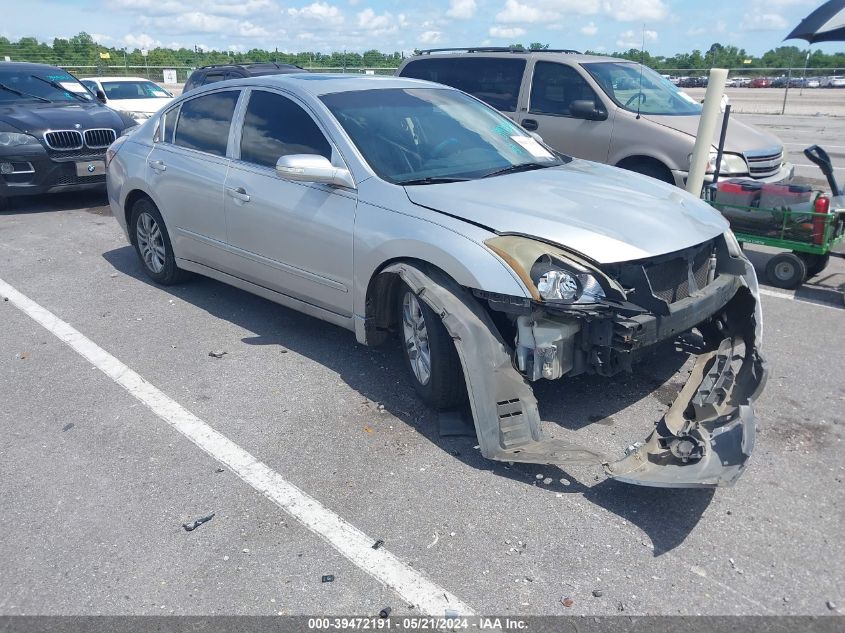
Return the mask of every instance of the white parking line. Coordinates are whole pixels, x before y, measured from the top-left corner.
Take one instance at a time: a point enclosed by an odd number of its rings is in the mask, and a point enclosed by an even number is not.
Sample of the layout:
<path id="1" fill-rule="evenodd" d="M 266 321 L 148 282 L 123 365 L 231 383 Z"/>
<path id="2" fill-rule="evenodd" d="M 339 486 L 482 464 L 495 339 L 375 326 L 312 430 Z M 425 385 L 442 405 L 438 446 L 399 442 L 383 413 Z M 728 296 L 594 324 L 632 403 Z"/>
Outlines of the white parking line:
<path id="1" fill-rule="evenodd" d="M 794 295 L 772 290 L 766 288 L 760 287 L 759 292 L 761 295 L 793 301 L 813 305 L 830 309 L 842 310 L 843 306 L 838 305 L 834 303 L 810 298 L 797 297 Z"/>
<path id="2" fill-rule="evenodd" d="M 160 418 L 215 459 L 224 464 L 241 478 L 311 530 L 322 537 L 354 564 L 397 593 L 406 601 L 428 614 L 442 617 L 448 610 L 464 615 L 474 615 L 470 607 L 383 548 L 373 549 L 374 540 L 333 512 L 193 414 L 148 382 L 141 376 L 65 322 L 0 279 L 0 295 L 68 345 L 141 402 Z"/>

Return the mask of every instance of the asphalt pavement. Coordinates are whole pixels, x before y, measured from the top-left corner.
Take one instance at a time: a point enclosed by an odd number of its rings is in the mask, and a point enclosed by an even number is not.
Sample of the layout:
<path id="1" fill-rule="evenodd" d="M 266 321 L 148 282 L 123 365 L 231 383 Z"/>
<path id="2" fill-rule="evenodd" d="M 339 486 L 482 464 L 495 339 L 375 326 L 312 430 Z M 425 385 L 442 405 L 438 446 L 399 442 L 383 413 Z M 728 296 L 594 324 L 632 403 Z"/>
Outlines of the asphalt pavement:
<path id="1" fill-rule="evenodd" d="M 0 215 L 0 279 L 59 320 L 29 315 L 10 301 L 0 302 L 0 434 L 0 496 L 5 504 L 0 519 L 0 614 L 374 614 L 387 605 L 398 615 L 430 611 L 432 586 L 479 614 L 827 614 L 841 612 L 845 601 L 845 550 L 841 541 L 845 502 L 845 344 L 843 340 L 845 261 L 834 259 L 826 272 L 796 293 L 763 287 L 765 351 L 772 373 L 758 407 L 759 435 L 749 469 L 733 489 L 669 490 L 631 486 L 608 480 L 597 466 L 574 469 L 495 463 L 482 459 L 471 437 L 440 437 L 436 416 L 415 398 L 395 343 L 374 350 L 357 345 L 351 333 L 206 278 L 163 289 L 150 283 L 99 193 L 33 198 Z M 687 355 L 679 349 L 670 349 L 617 380 L 589 377 L 538 385 L 536 390 L 547 431 L 616 454 L 644 435 L 678 392 Z M 224 438 L 204 448 L 137 394 L 147 385 Z M 264 487 L 215 448 L 223 441 L 261 461 L 278 481 Z M 349 534 L 384 540 L 383 555 L 397 561 L 398 576 L 350 550 Z M 90 342 L 145 380 L 133 390 L 103 369 L 110 361 L 78 353 Z M 303 492 L 315 507 L 285 506 L 271 492 L 282 483 Z M 72 348 L 50 332 L 70 325 L 85 339 Z M 761 275 L 770 252 L 748 250 Z M 182 524 L 213 513 L 214 518 L 189 533 Z"/>

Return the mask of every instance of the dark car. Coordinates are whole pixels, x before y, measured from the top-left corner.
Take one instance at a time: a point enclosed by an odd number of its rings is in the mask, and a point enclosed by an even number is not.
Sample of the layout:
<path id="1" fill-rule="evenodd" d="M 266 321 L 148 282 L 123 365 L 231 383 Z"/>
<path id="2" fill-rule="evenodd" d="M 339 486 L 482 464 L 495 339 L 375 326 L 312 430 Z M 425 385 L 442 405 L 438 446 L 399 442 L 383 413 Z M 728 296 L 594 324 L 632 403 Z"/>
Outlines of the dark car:
<path id="1" fill-rule="evenodd" d="M 25 195 L 102 187 L 105 183 L 105 149 L 128 127 L 135 125 L 134 121 L 105 106 L 71 74 L 64 70 L 49 65 L 17 62 L 1 62 L 0 67 L 0 208 L 4 207 L 10 198 Z"/>
<path id="2" fill-rule="evenodd" d="M 272 62 L 264 63 L 232 64 L 206 66 L 197 69 L 190 74 L 183 89 L 183 93 L 203 85 L 231 79 L 251 77 L 255 76 L 285 74 L 307 72 L 299 66 Z"/>

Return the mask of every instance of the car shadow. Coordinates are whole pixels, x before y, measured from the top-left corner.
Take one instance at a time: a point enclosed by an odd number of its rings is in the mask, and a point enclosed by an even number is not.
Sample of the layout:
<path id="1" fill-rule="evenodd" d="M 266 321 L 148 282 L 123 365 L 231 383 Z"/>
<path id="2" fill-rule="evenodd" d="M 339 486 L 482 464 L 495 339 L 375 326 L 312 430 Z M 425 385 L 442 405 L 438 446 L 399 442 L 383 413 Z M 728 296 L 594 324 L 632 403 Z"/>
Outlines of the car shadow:
<path id="1" fill-rule="evenodd" d="M 0 215 L 29 214 L 80 210 L 99 215 L 107 216 L 111 215 L 110 208 L 105 188 L 92 190 L 13 197 L 7 199 L 7 208 L 0 211 Z"/>
<path id="2" fill-rule="evenodd" d="M 845 309 L 845 303 L 843 303 L 843 291 L 845 291 L 845 274 L 841 266 L 836 266 L 833 258 L 828 268 L 819 274 L 808 279 L 794 291 L 795 298 L 813 302 L 818 302 Z M 769 261 L 776 253 L 745 247 L 744 252 L 754 267 L 759 280 L 762 287 L 771 288 L 777 292 L 788 293 L 793 291 L 783 290 L 769 284 L 766 272 L 766 266 Z M 841 246 L 836 250 L 841 253 Z"/>
<path id="3" fill-rule="evenodd" d="M 387 412 L 414 429 L 431 443 L 468 465 L 526 485 L 537 486 L 549 494 L 580 494 L 585 499 L 621 517 L 645 531 L 653 542 L 655 556 L 670 550 L 682 542 L 695 526 L 712 498 L 712 491 L 647 488 L 623 484 L 610 480 L 585 483 L 559 467 L 493 462 L 481 456 L 475 437 L 440 435 L 437 415 L 416 397 L 396 342 L 376 348 L 360 346 L 351 332 L 214 280 L 199 276 L 184 284 L 164 287 L 154 284 L 144 273 L 133 248 L 127 245 L 104 253 L 103 257 L 115 270 L 155 287 L 252 333 L 240 340 L 247 345 L 269 345 L 296 352 L 332 370 L 350 387 L 359 393 L 374 410 L 381 404 Z M 553 386 L 537 389 L 541 404 L 545 419 L 569 429 L 577 429 L 593 422 L 600 422 L 658 389 L 658 399 L 662 385 L 689 357 L 684 349 L 673 351 L 641 376 L 634 374 L 622 378 L 625 385 L 612 399 L 607 397 L 607 387 L 614 379 L 591 377 L 576 379 L 569 389 L 555 393 Z M 664 395 L 670 400 L 675 398 L 668 392 Z M 570 406 L 577 401 L 580 408 Z"/>

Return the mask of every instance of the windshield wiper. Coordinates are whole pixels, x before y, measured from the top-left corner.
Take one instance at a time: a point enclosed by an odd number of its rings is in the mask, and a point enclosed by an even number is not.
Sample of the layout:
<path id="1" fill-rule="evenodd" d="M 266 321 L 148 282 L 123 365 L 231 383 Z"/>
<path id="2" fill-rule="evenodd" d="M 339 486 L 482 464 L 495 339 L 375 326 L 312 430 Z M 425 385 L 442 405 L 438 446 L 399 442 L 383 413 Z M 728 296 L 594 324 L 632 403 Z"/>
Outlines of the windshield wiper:
<path id="1" fill-rule="evenodd" d="M 483 178 L 487 178 L 507 174 L 546 168 L 547 167 L 557 166 L 561 163 L 548 163 L 531 162 L 515 165 L 511 165 L 505 168 L 499 169 L 481 176 Z"/>
<path id="2" fill-rule="evenodd" d="M 24 97 L 28 97 L 40 100 L 44 102 L 50 103 L 50 100 L 39 96 L 26 93 L 2 83 L 0 83 L 0 88 L 5 90 L 19 95 Z"/>
<path id="3" fill-rule="evenodd" d="M 59 83 L 33 74 L 31 77 L 41 81 L 51 86 L 56 89 L 71 95 L 81 101 L 88 103 L 90 101 L 82 96 L 64 87 Z"/>
<path id="4" fill-rule="evenodd" d="M 396 184 L 404 186 L 407 185 L 423 185 L 438 184 L 460 182 L 464 182 L 468 180 L 467 178 L 447 177 L 427 177 L 423 178 L 402 181 L 398 181 Z"/>

